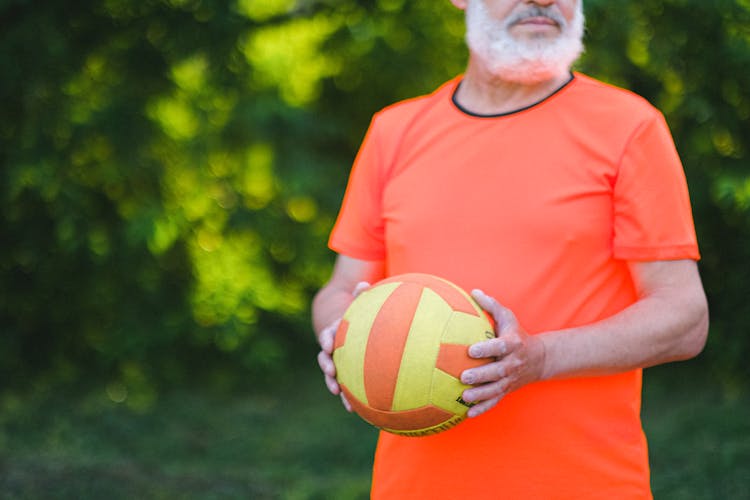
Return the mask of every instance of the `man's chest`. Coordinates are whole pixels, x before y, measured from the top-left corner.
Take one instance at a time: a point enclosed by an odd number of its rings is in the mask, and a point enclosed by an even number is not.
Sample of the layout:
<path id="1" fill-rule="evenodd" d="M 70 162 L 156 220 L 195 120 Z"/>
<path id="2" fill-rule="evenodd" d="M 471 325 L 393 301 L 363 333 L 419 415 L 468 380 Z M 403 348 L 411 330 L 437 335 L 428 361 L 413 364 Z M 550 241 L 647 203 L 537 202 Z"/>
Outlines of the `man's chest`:
<path id="1" fill-rule="evenodd" d="M 405 245 L 431 244 L 451 244 L 457 237 L 481 244 L 488 233 L 503 234 L 505 238 L 490 237 L 494 245 L 504 241 L 515 246 L 557 245 L 566 242 L 588 243 L 598 246 L 609 243 L 612 233 L 612 168 L 574 149 L 555 148 L 554 144 L 526 145 L 513 144 L 507 137 L 470 144 L 446 143 L 412 154 L 407 151 L 394 163 L 392 174 L 383 191 L 383 210 L 388 244 Z"/>

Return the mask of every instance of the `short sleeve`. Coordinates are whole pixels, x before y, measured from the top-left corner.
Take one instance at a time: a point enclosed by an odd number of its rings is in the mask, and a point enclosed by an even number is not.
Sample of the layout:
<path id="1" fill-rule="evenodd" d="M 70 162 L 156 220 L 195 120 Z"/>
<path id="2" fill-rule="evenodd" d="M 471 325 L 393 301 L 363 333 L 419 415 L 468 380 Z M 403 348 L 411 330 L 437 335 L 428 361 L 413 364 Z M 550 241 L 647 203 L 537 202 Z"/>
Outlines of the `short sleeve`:
<path id="1" fill-rule="evenodd" d="M 384 223 L 382 213 L 383 171 L 381 145 L 377 134 L 377 114 L 370 125 L 353 165 L 339 214 L 329 239 L 329 247 L 338 253 L 363 260 L 385 260 Z"/>
<path id="2" fill-rule="evenodd" d="M 622 156 L 614 188 L 614 233 L 613 250 L 615 258 L 640 261 L 654 260 L 699 259 L 699 254 L 685 174 L 666 122 L 661 114 L 655 111 L 651 118 L 643 122 L 632 135 Z"/>

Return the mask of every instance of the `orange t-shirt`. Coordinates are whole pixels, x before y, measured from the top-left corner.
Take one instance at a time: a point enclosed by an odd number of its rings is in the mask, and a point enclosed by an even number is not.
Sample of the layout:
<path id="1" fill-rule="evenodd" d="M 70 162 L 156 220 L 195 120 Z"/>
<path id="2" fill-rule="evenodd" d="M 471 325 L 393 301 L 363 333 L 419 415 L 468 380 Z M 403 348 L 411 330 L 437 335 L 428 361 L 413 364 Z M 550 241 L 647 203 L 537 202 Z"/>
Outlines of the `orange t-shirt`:
<path id="1" fill-rule="evenodd" d="M 570 82 L 541 103 L 513 113 L 491 117 L 470 115 L 451 100 L 460 78 L 448 82 L 432 94 L 393 105 L 376 114 L 356 159 L 340 214 L 328 244 L 339 253 L 363 260 L 385 260 L 388 276 L 408 272 L 431 273 L 448 279 L 467 289 L 480 288 L 514 311 L 520 322 L 530 334 L 588 324 L 613 315 L 637 300 L 626 260 L 699 259 L 684 172 L 663 116 L 641 97 L 576 73 Z M 650 498 L 647 447 L 640 420 L 641 370 L 616 375 L 538 382 L 510 394 L 489 412 L 440 434 L 417 438 L 381 433 L 375 457 L 372 494 L 374 498 L 498 498 L 519 499 Z"/>

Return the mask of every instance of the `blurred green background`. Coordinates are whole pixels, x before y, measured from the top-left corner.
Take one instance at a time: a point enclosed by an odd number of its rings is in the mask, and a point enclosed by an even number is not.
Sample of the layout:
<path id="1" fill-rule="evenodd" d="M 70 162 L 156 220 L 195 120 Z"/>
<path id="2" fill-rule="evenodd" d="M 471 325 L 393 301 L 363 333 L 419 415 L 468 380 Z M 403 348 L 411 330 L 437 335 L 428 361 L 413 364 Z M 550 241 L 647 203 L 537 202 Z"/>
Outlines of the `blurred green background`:
<path id="1" fill-rule="evenodd" d="M 428 92 L 464 69 L 463 16 L 446 1 L 364 0 L 109 0 L 70 2 L 0 0 L 0 490 L 12 498 L 133 498 L 357 498 L 366 494 L 374 433 L 327 398 L 314 364 L 316 348 L 309 324 L 309 299 L 329 275 L 334 256 L 324 245 L 336 215 L 351 163 L 373 112 L 397 100 Z M 644 411 L 652 447 L 657 498 L 750 498 L 750 362 L 750 265 L 750 0 L 586 0 L 587 50 L 576 69 L 640 93 L 666 114 L 686 169 L 703 258 L 700 266 L 711 308 L 711 331 L 707 349 L 697 360 L 647 371 Z"/>

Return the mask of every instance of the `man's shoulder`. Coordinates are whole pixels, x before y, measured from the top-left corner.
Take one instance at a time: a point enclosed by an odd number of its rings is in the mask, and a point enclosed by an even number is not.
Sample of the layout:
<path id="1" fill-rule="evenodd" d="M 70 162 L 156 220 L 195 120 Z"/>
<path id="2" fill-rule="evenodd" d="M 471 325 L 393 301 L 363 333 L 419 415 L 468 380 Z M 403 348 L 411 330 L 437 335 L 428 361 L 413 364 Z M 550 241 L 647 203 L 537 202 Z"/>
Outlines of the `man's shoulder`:
<path id="1" fill-rule="evenodd" d="M 452 92 L 457 82 L 458 78 L 454 78 L 444 83 L 430 93 L 402 100 L 387 106 L 378 111 L 375 115 L 375 119 L 380 122 L 386 122 L 391 126 L 399 124 L 406 124 L 422 114 L 428 109 L 443 102 L 451 97 Z"/>
<path id="2" fill-rule="evenodd" d="M 602 107 L 611 112 L 626 111 L 630 114 L 642 114 L 646 116 L 650 116 L 660 113 L 648 100 L 634 92 L 614 84 L 605 82 L 584 74 L 576 73 L 576 86 L 578 90 L 578 95 L 590 106 Z"/>

